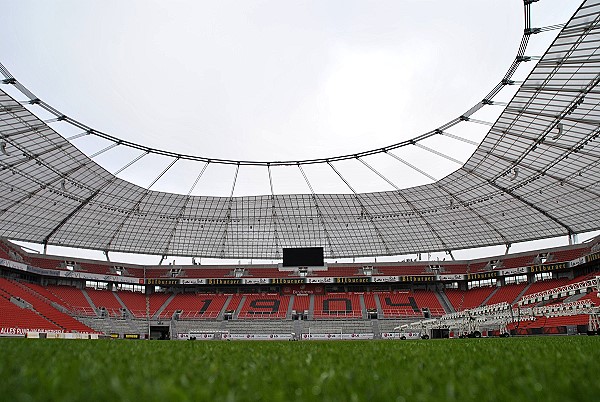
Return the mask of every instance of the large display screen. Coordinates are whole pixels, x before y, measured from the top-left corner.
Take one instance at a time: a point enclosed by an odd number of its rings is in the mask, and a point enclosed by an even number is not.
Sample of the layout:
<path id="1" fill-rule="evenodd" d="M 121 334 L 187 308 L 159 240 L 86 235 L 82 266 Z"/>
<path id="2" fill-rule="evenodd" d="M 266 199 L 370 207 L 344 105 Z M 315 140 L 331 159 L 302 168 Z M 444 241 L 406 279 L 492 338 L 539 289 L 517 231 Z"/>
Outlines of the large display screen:
<path id="1" fill-rule="evenodd" d="M 286 267 L 315 266 L 324 266 L 324 256 L 322 247 L 307 247 L 303 248 L 283 248 L 283 266 Z"/>

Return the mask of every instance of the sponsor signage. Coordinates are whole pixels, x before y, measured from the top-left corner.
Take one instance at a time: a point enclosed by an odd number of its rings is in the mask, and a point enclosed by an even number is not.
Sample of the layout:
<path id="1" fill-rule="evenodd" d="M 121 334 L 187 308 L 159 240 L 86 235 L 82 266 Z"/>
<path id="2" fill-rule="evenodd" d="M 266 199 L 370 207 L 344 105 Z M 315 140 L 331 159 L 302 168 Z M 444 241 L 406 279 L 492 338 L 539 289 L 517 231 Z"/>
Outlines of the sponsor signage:
<path id="1" fill-rule="evenodd" d="M 119 334 L 117 333 L 110 333 L 110 338 L 117 339 L 119 338 Z"/>
<path id="2" fill-rule="evenodd" d="M 395 332 L 385 332 L 381 334 L 383 340 L 384 339 L 402 339 L 402 337 L 405 337 L 405 339 L 419 339 L 420 337 L 420 332 L 401 332 L 403 333 Z"/>
<path id="3" fill-rule="evenodd" d="M 400 282 L 431 282 L 435 281 L 435 277 L 434 275 L 430 275 L 428 276 L 399 276 Z"/>
<path id="4" fill-rule="evenodd" d="M 302 334 L 302 339 L 307 340 L 330 340 L 341 339 L 342 334 L 338 333 L 337 334 L 333 334 L 329 333 L 331 334 Z"/>
<path id="5" fill-rule="evenodd" d="M 569 267 L 573 267 L 584 264 L 586 263 L 586 259 L 585 257 L 581 257 L 576 259 L 568 262 L 569 266 Z"/>
<path id="6" fill-rule="evenodd" d="M 232 340 L 287 340 L 292 339 L 292 334 L 223 334 L 221 339 Z"/>
<path id="7" fill-rule="evenodd" d="M 212 279 L 207 279 L 207 284 L 210 285 L 235 285 L 240 284 L 242 283 L 241 279 L 237 278 L 235 279 L 214 279 L 210 278 Z"/>
<path id="8" fill-rule="evenodd" d="M 149 285 L 175 285 L 179 284 L 179 279 L 173 279 L 153 278 L 149 278 L 151 279 L 146 279 L 146 284 Z"/>
<path id="9" fill-rule="evenodd" d="M 438 277 L 440 281 L 457 281 L 464 280 L 466 276 L 462 274 L 439 274 Z"/>
<path id="10" fill-rule="evenodd" d="M 306 278 L 306 283 L 334 283 L 335 279 L 332 277 L 316 277 L 312 278 Z"/>
<path id="11" fill-rule="evenodd" d="M 180 284 L 205 284 L 207 283 L 207 279 L 201 278 L 187 278 L 183 279 L 184 278 L 180 279 Z"/>
<path id="12" fill-rule="evenodd" d="M 215 334 L 213 333 L 179 333 L 176 337 L 180 340 L 211 340 L 215 338 Z"/>
<path id="13" fill-rule="evenodd" d="M 596 253 L 587 256 L 586 259 L 587 262 L 595 261 L 599 259 L 600 259 L 600 252 L 594 252 Z"/>
<path id="14" fill-rule="evenodd" d="M 373 283 L 384 282 L 398 282 L 400 281 L 400 277 L 398 276 L 372 276 L 371 278 Z"/>
<path id="15" fill-rule="evenodd" d="M 302 284 L 306 283 L 305 278 L 275 278 L 271 280 L 272 285 L 273 284 L 283 284 L 281 285 L 290 284 Z"/>
<path id="16" fill-rule="evenodd" d="M 109 282 L 130 283 L 135 284 L 139 282 L 139 278 L 126 277 L 111 275 L 106 275 L 90 273 L 71 271 L 53 271 L 58 273 L 55 275 L 66 278 L 79 279 L 84 279 L 88 280 Z M 47 270 L 41 270 L 44 271 L 40 274 L 46 274 Z"/>
<path id="17" fill-rule="evenodd" d="M 46 329 L 26 328 L 4 327 L 0 327 L 0 334 L 9 335 L 23 335 L 29 332 L 46 333 L 62 333 L 65 331 L 61 330 L 50 330 Z"/>
<path id="18" fill-rule="evenodd" d="M 140 339 L 140 334 L 126 334 L 128 333 L 124 334 L 124 339 Z"/>
<path id="19" fill-rule="evenodd" d="M 10 268 L 11 268 L 23 271 L 27 271 L 28 266 L 25 264 L 20 263 L 16 262 L 10 260 L 0 259 L 0 265 Z"/>
<path id="20" fill-rule="evenodd" d="M 268 284 L 270 283 L 270 279 L 266 278 L 243 278 L 242 281 L 245 284 Z"/>
<path id="21" fill-rule="evenodd" d="M 27 272 L 29 272 L 41 275 L 54 276 L 62 276 L 64 277 L 70 271 L 63 271 L 48 269 L 44 269 L 36 267 L 30 266 L 27 267 Z"/>
<path id="22" fill-rule="evenodd" d="M 521 267 L 517 268 L 505 269 L 499 271 L 500 276 L 509 276 L 521 274 L 526 274 L 528 270 L 527 267 Z"/>
<path id="23" fill-rule="evenodd" d="M 539 265 L 535 265 L 530 267 L 530 273 L 545 272 L 559 270 L 565 269 L 569 267 L 567 263 L 556 263 L 558 264 Z"/>
<path id="24" fill-rule="evenodd" d="M 498 271 L 489 271 L 491 272 L 475 273 L 471 273 L 467 274 L 467 280 L 479 280 L 497 278 L 498 276 Z"/>
<path id="25" fill-rule="evenodd" d="M 348 277 L 337 277 L 339 278 L 335 278 L 335 283 L 350 283 L 348 284 L 357 283 L 370 283 L 372 278 L 368 277 L 360 277 L 356 278 Z"/>
<path id="26" fill-rule="evenodd" d="M 362 333 L 358 334 L 354 333 L 348 334 L 337 333 L 333 333 L 317 334 L 311 333 L 309 334 L 302 334 L 302 339 L 305 340 L 353 340 L 351 339 L 357 340 L 374 339 L 374 333 Z"/>

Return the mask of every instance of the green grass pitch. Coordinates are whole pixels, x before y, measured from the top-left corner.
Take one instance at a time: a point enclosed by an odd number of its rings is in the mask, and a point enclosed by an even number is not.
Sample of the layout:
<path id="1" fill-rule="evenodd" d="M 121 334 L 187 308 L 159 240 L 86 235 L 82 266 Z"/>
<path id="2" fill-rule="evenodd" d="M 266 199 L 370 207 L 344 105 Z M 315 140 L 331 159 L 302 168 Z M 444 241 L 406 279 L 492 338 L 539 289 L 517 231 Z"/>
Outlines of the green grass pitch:
<path id="1" fill-rule="evenodd" d="M 593 401 L 600 395 L 600 382 L 597 378 L 600 366 L 600 337 L 572 336 L 568 337 L 546 337 L 409 341 L 303 341 L 299 342 L 221 341 L 99 341 L 0 339 L 0 399 L 6 401 L 303 401 Z"/>

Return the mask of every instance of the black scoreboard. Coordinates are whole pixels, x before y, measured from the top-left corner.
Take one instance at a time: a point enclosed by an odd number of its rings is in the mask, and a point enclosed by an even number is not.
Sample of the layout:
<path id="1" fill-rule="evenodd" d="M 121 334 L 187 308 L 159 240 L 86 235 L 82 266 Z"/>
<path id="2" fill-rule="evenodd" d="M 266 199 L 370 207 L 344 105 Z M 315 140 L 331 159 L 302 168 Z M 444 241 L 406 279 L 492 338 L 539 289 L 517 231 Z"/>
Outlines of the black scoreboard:
<path id="1" fill-rule="evenodd" d="M 307 247 L 303 248 L 283 248 L 283 267 L 320 266 L 324 266 L 324 256 L 322 247 Z"/>

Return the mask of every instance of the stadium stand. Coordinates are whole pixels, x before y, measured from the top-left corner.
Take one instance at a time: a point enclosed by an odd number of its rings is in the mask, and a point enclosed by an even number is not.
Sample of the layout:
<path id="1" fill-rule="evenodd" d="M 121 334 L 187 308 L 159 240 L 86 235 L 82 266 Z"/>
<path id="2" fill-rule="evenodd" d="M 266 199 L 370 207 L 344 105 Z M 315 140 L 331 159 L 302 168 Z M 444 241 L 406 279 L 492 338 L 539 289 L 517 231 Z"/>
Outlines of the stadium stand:
<path id="1" fill-rule="evenodd" d="M 447 313 L 441 305 L 434 292 L 428 291 L 417 291 L 413 292 L 405 291 L 397 292 L 379 292 L 375 295 L 379 298 L 383 313 L 385 318 L 409 317 L 440 316 Z"/>
<path id="2" fill-rule="evenodd" d="M 550 252 L 548 258 L 547 264 L 548 263 L 564 262 L 574 260 L 581 257 L 590 251 L 588 247 L 582 247 L 584 248 L 579 248 L 560 250 L 555 250 Z"/>
<path id="3" fill-rule="evenodd" d="M 186 267 L 186 276 L 190 278 L 223 278 L 232 277 L 232 268 L 217 268 L 195 267 Z"/>
<path id="4" fill-rule="evenodd" d="M 493 287 L 479 287 L 464 291 L 453 289 L 447 289 L 445 293 L 455 309 L 458 311 L 475 308 L 480 306 L 491 294 L 496 289 Z"/>
<path id="5" fill-rule="evenodd" d="M 535 282 L 530 285 L 527 289 L 523 295 L 524 296 L 539 292 L 550 289 L 562 286 L 568 284 L 570 281 L 566 278 L 560 278 L 558 279 L 549 279 Z"/>
<path id="6" fill-rule="evenodd" d="M 468 271 L 468 264 L 456 263 L 442 262 L 440 266 L 441 267 L 440 272 L 442 274 L 466 274 Z"/>
<path id="7" fill-rule="evenodd" d="M 408 265 L 403 265 L 399 266 L 377 266 L 376 269 L 380 275 L 422 275 L 427 274 L 426 269 L 427 265 L 416 266 Z"/>
<path id="8" fill-rule="evenodd" d="M 99 263 L 79 262 L 80 270 L 87 272 L 104 275 L 111 274 L 111 265 L 97 264 Z"/>
<path id="9" fill-rule="evenodd" d="M 367 292 L 363 294 L 363 296 L 365 304 L 365 308 L 368 310 L 378 310 L 377 306 L 378 307 L 376 299 L 377 295 L 371 292 Z"/>
<path id="10" fill-rule="evenodd" d="M 332 293 L 325 295 L 314 295 L 315 304 L 314 313 L 314 318 L 362 318 L 363 316 L 361 309 L 359 295 L 354 293 Z"/>
<path id="11" fill-rule="evenodd" d="M 123 302 L 129 311 L 134 317 L 141 318 L 146 317 L 146 296 L 140 292 L 121 291 L 116 294 Z M 152 317 L 171 295 L 164 293 L 155 293 L 148 296 L 149 305 L 148 306 L 149 316 Z"/>
<path id="12" fill-rule="evenodd" d="M 31 256 L 28 260 L 31 265 L 40 268 L 47 269 L 60 270 L 64 268 L 60 266 L 63 260 L 50 259 L 50 258 L 35 257 Z"/>
<path id="13" fill-rule="evenodd" d="M 308 295 L 295 295 L 294 300 L 293 306 L 293 310 L 299 313 L 308 312 L 310 305 L 310 296 Z"/>
<path id="14" fill-rule="evenodd" d="M 290 296 L 281 296 L 277 294 L 248 294 L 246 297 L 239 314 L 237 318 L 244 319 L 281 319 L 286 318 L 290 300 Z"/>
<path id="15" fill-rule="evenodd" d="M 514 268 L 525 267 L 531 265 L 534 261 L 534 256 L 529 254 L 524 256 L 512 257 L 505 258 L 500 260 L 502 264 L 501 263 L 503 269 Z"/>
<path id="16" fill-rule="evenodd" d="M 19 282 L 20 286 L 27 290 L 34 295 L 39 298 L 43 298 L 47 299 L 51 303 L 56 303 L 66 309 L 71 310 L 72 307 L 63 300 L 50 291 L 49 287 L 45 287 L 38 284 L 25 282 Z"/>
<path id="17" fill-rule="evenodd" d="M 49 330 L 90 332 L 93 328 L 104 333 L 147 333 L 146 300 L 149 304 L 150 319 L 157 325 L 168 323 L 172 331 L 192 330 L 206 328 L 240 334 L 269 331 L 304 333 L 311 331 L 315 333 L 326 331 L 367 334 L 393 331 L 400 324 L 417 320 L 438 317 L 451 312 L 504 302 L 513 304 L 522 296 L 597 277 L 599 273 L 590 269 L 584 257 L 593 251 L 587 245 L 528 252 L 521 255 L 466 261 L 421 262 L 363 265 L 333 265 L 308 273 L 309 277 L 350 278 L 387 275 L 396 276 L 480 273 L 493 270 L 524 268 L 528 282 L 500 286 L 502 273 L 498 274 L 498 286 L 475 287 L 470 290 L 448 289 L 442 292 L 432 285 L 423 285 L 417 290 L 409 283 L 394 291 L 394 284 L 387 283 L 354 285 L 320 284 L 270 286 L 270 291 L 260 291 L 261 285 L 246 286 L 240 283 L 234 286 L 225 281 L 223 286 L 217 282 L 208 293 L 201 292 L 202 286 L 179 286 L 147 295 L 138 291 L 122 290 L 114 291 L 89 288 L 81 289 L 85 282 L 77 277 L 69 280 L 72 285 L 41 284 L 4 279 L 0 292 L 2 311 L 22 312 L 29 320 L 17 322 L 7 318 L 1 325 Z M 140 279 L 141 284 L 145 278 L 171 278 L 174 272 L 181 278 L 264 278 L 299 277 L 298 272 L 280 269 L 276 266 L 230 266 L 220 267 L 198 266 L 163 266 L 145 267 L 128 264 L 117 269 L 121 275 Z M 114 263 L 97 262 L 56 256 L 30 255 L 4 241 L 0 241 L 0 258 L 38 263 L 36 267 L 54 272 L 70 269 L 83 272 L 117 275 Z M 566 317 L 538 317 L 508 327 L 516 333 L 564 333 L 566 327 L 587 326 L 588 315 Z M 536 305 L 546 307 L 579 300 L 588 300 L 599 306 L 599 301 L 595 291 L 572 294 L 559 298 L 552 297 Z M 22 308 L 9 301 L 15 295 L 35 309 Z M 466 275 L 446 279 L 460 282 L 463 289 L 470 284 Z M 551 264 L 579 259 L 574 269 L 567 265 L 556 267 Z M 548 270 L 528 271 L 531 265 L 550 265 Z M 372 290 L 370 286 L 387 288 L 391 290 Z M 368 318 L 379 317 L 373 323 Z M 288 311 L 296 311 L 289 317 Z"/>
<path id="18" fill-rule="evenodd" d="M 115 295 L 112 291 L 104 290 L 100 290 L 87 288 L 85 291 L 88 294 L 94 305 L 98 309 L 103 309 L 109 316 L 116 317 L 122 317 L 122 312 L 123 306 L 120 304 Z"/>
<path id="19" fill-rule="evenodd" d="M 250 267 L 246 269 L 247 273 L 243 276 L 249 277 L 264 278 L 271 278 L 286 277 L 291 276 L 290 271 L 282 271 L 276 268 L 256 268 Z"/>
<path id="20" fill-rule="evenodd" d="M 95 309 L 90 304 L 83 294 L 82 290 L 71 286 L 53 286 L 51 285 L 47 287 L 49 292 L 53 294 L 65 303 L 71 311 L 75 312 L 82 315 L 95 316 L 96 314 Z"/>
<path id="21" fill-rule="evenodd" d="M 42 330 L 49 331 L 62 331 L 62 328 L 54 324 L 35 312 L 27 308 L 20 307 L 10 301 L 11 295 L 3 291 L 0 294 L 0 310 L 3 314 L 0 314 L 0 328 L 5 328 L 6 330 L 25 331 L 25 330 L 34 331 Z"/>
<path id="22" fill-rule="evenodd" d="M 38 298 L 26 290 L 19 284 L 0 277 L 0 286 L 4 291 L 12 296 L 18 297 L 28 303 L 41 315 L 46 319 L 67 332 L 76 332 L 95 333 L 96 331 L 89 327 L 81 323 L 69 315 L 58 310 L 43 300 Z"/>
<path id="23" fill-rule="evenodd" d="M 524 292 L 528 285 L 525 281 L 524 283 L 515 284 L 511 284 L 499 287 L 496 290 L 491 297 L 487 300 L 486 305 L 491 305 L 499 303 L 504 302 L 511 304 L 515 303 L 520 295 Z"/>
<path id="24" fill-rule="evenodd" d="M 217 319 L 230 295 L 203 294 L 187 293 L 178 293 L 174 297 L 160 314 L 160 318 L 171 318 L 176 312 L 180 311 L 179 319 Z"/>
<path id="25" fill-rule="evenodd" d="M 240 294 L 234 294 L 225 308 L 226 312 L 230 312 L 233 313 L 237 311 L 242 300 L 245 296 L 246 295 Z"/>

